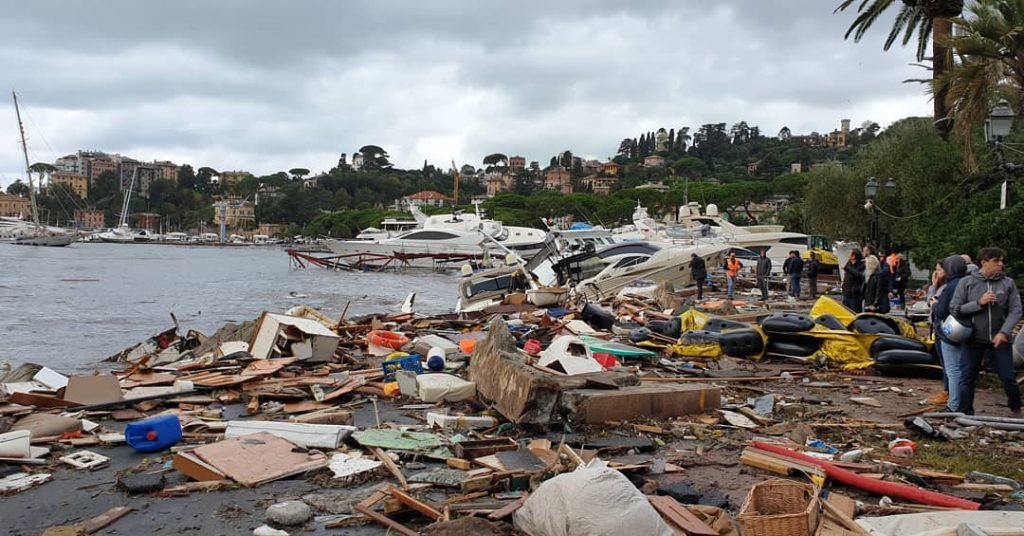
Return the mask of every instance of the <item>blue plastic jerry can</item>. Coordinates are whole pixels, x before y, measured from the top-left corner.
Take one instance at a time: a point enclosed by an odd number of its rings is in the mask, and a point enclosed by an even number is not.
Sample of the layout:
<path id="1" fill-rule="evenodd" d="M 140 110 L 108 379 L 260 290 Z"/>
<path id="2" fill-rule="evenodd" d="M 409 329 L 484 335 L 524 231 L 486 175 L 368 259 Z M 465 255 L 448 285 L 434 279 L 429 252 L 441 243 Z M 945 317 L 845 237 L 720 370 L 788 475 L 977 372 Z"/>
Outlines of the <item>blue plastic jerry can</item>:
<path id="1" fill-rule="evenodd" d="M 177 443 L 182 437 L 182 428 L 177 415 L 161 415 L 130 423 L 125 428 L 126 443 L 137 451 L 146 453 L 163 450 Z"/>

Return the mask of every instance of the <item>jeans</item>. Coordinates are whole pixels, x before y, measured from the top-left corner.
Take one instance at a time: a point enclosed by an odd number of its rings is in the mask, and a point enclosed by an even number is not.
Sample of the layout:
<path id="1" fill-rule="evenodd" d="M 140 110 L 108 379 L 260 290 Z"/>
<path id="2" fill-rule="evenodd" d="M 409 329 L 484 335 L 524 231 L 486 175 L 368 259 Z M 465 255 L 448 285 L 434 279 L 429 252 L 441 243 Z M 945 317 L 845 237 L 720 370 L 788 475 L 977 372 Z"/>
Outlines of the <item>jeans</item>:
<path id="1" fill-rule="evenodd" d="M 861 298 L 854 298 L 843 296 L 843 305 L 852 311 L 856 313 L 862 313 L 863 302 Z"/>
<path id="2" fill-rule="evenodd" d="M 726 275 L 727 283 L 727 297 L 731 300 L 734 296 L 734 290 L 735 286 L 736 276 L 732 276 Z"/>
<path id="3" fill-rule="evenodd" d="M 789 274 L 790 286 L 790 295 L 799 298 L 800 296 L 800 284 L 801 274 Z"/>
<path id="4" fill-rule="evenodd" d="M 810 296 L 812 300 L 817 298 L 817 276 L 809 276 L 808 281 Z"/>
<path id="5" fill-rule="evenodd" d="M 1006 343 L 996 347 L 990 344 L 982 344 L 970 342 L 961 346 L 961 373 L 959 393 L 960 399 L 960 404 L 957 410 L 969 415 L 974 415 L 974 395 L 977 376 L 981 370 L 984 357 L 987 352 L 991 355 L 990 363 L 997 373 L 1002 383 L 1004 391 L 1008 398 L 1008 406 L 1014 410 L 1022 408 L 1022 402 L 1020 389 L 1016 382 L 1013 365 L 1012 344 Z"/>
<path id="6" fill-rule="evenodd" d="M 760 290 L 761 296 L 762 301 L 768 301 L 768 277 L 758 277 L 757 280 L 758 289 Z"/>
<path id="7" fill-rule="evenodd" d="M 961 399 L 961 394 L 959 390 L 962 380 L 962 370 L 961 347 L 953 344 L 944 340 L 939 341 L 941 361 L 942 361 L 944 382 L 947 386 L 948 398 L 947 407 L 954 412 L 960 411 Z"/>
<path id="8" fill-rule="evenodd" d="M 702 301 L 703 293 L 703 288 L 705 281 L 706 277 L 696 279 L 695 281 L 697 289 L 697 299 Z"/>

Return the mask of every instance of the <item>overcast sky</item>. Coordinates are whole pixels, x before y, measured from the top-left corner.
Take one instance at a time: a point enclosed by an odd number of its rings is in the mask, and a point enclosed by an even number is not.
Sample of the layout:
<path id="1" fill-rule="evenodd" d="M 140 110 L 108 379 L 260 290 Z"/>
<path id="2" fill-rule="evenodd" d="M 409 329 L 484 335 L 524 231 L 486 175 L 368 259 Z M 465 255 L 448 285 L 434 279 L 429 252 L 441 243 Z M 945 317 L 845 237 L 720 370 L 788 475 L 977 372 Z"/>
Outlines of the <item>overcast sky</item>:
<path id="1" fill-rule="evenodd" d="M 22 100 L 31 161 L 50 161 L 80 149 L 96 149 L 136 157 L 263 174 L 296 167 L 325 170 L 366 143 L 384 146 L 399 167 L 420 167 L 424 159 L 447 168 L 451 160 L 478 166 L 485 154 L 501 152 L 543 162 L 562 149 L 600 160 L 614 155 L 620 139 L 655 129 L 744 120 L 772 136 L 785 125 L 795 133 L 832 131 L 844 117 L 856 125 L 870 118 L 884 126 L 901 117 L 930 114 L 931 105 L 921 86 L 901 81 L 928 75 L 914 64 L 912 49 L 880 50 L 892 16 L 888 14 L 860 45 L 842 39 L 853 13 L 832 14 L 838 0 L 499 1 L 178 0 L 174 2 L 105 0 L 6 2 L 0 26 L 0 80 Z M 9 102 L 0 107 L 0 185 L 24 175 L 15 119 Z"/>

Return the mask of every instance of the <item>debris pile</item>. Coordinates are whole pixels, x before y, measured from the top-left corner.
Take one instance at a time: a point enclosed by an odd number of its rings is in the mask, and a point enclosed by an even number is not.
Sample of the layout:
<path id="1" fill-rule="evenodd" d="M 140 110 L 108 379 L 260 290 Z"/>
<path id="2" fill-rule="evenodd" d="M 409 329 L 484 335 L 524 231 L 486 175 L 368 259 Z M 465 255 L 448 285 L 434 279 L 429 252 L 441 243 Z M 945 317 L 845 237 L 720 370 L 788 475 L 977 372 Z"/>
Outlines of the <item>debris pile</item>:
<path id="1" fill-rule="evenodd" d="M 68 485 L 51 481 L 60 473 L 114 473 L 101 487 L 145 504 L 206 492 L 214 503 L 242 489 L 273 489 L 276 482 L 301 482 L 300 494 L 268 492 L 263 510 L 249 513 L 243 528 L 256 534 L 284 534 L 363 525 L 400 534 L 682 534 L 905 534 L 900 526 L 964 527 L 1024 526 L 1024 513 L 1004 511 L 1022 503 L 1020 465 L 1002 463 L 1021 454 L 1024 420 L 1001 416 L 950 414 L 924 402 L 937 369 L 925 329 L 897 316 L 853 313 L 828 297 L 777 307 L 623 295 L 607 302 L 543 308 L 524 303 L 497 305 L 482 312 L 426 317 L 410 312 L 334 320 L 308 307 L 261 315 L 254 322 L 227 325 L 211 337 L 174 327 L 114 356 L 106 373 L 69 375 L 26 363 L 0 377 L 0 494 L 29 496 L 35 487 Z M 52 534 L 94 532 L 129 514 L 133 507 L 119 506 L 83 522 L 73 515 L 65 526 L 41 519 Z"/>

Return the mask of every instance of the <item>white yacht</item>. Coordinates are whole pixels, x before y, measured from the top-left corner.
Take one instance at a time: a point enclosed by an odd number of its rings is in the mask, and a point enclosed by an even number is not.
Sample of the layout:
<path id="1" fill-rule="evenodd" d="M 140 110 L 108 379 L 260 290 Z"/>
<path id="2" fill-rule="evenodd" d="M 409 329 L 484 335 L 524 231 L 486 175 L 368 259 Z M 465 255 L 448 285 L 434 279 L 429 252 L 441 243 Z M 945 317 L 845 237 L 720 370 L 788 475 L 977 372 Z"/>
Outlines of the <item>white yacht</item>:
<path id="1" fill-rule="evenodd" d="M 137 168 L 133 173 L 128 189 L 126 190 L 122 200 L 122 207 L 119 219 L 118 226 L 105 232 L 99 233 L 98 237 L 104 242 L 115 243 L 147 242 L 160 239 L 160 236 L 152 233 L 146 230 L 140 230 L 132 229 L 128 224 L 128 217 L 130 209 L 131 198 L 136 178 Z"/>
<path id="2" fill-rule="evenodd" d="M 796 251 L 806 259 L 808 251 L 816 252 L 823 267 L 827 269 L 838 264 L 828 241 L 821 236 L 785 231 L 783 225 L 762 225 L 740 226 L 720 217 L 717 205 L 708 203 L 703 215 L 695 202 L 685 206 L 679 208 L 678 224 L 668 225 L 658 222 L 649 216 L 645 207 L 638 205 L 633 215 L 633 225 L 637 233 L 648 240 L 676 244 L 706 244 L 715 243 L 726 244 L 754 252 L 766 251 L 773 264 L 773 272 L 780 272 L 790 251 Z"/>
<path id="3" fill-rule="evenodd" d="M 500 221 L 483 218 L 480 214 L 463 214 L 458 211 L 449 214 L 426 216 L 414 206 L 412 212 L 418 223 L 418 227 L 387 236 L 346 240 L 326 240 L 325 245 L 342 262 L 353 265 L 367 265 L 401 267 L 434 268 L 440 262 L 455 262 L 484 257 L 491 254 L 503 257 L 508 249 L 523 257 L 528 257 L 540 250 L 548 234 L 538 229 L 503 225 Z"/>

